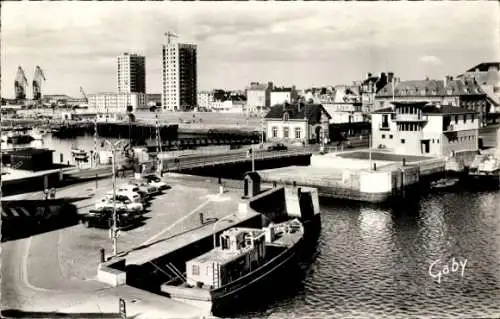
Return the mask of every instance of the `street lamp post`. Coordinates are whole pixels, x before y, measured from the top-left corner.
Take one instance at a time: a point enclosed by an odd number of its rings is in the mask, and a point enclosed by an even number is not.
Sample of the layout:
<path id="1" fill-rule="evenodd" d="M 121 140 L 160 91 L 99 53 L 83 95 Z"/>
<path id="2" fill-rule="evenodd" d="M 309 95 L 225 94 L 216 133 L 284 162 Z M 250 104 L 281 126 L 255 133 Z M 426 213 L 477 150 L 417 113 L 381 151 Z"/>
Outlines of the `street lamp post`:
<path id="1" fill-rule="evenodd" d="M 261 146 L 260 144 L 261 149 L 263 148 L 264 140 L 264 118 L 263 114 L 264 114 L 262 105 L 260 109 L 261 125 Z"/>
<path id="2" fill-rule="evenodd" d="M 113 252 L 113 255 L 116 256 L 117 254 L 117 227 L 116 204 L 116 180 L 115 159 L 116 147 L 120 144 L 120 140 L 114 143 L 109 142 L 111 141 L 106 140 L 106 143 L 111 147 L 112 155 L 112 173 L 113 195 L 113 207 L 112 218 L 113 222 L 112 227 Z"/>
<path id="3" fill-rule="evenodd" d="M 236 217 L 237 216 L 233 213 L 225 216 L 218 220 L 214 223 L 212 231 L 213 231 L 213 248 L 216 248 L 216 225 L 220 222 L 227 219 L 228 218 L 232 216 Z"/>

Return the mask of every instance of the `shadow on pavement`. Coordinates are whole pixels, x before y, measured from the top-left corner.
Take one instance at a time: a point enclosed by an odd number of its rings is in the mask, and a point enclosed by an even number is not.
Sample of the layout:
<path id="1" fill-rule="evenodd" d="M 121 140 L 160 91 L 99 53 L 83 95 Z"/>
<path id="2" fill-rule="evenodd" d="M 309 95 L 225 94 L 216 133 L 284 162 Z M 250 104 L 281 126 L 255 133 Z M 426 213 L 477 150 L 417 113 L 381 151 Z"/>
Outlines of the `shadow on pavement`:
<path id="1" fill-rule="evenodd" d="M 86 318 L 90 319 L 97 318 L 122 318 L 119 313 L 72 313 L 50 312 L 30 312 L 13 309 L 8 309 L 6 310 L 2 310 L 1 314 L 3 318 Z M 134 318 L 138 316 L 127 316 L 127 318 Z"/>
<path id="2" fill-rule="evenodd" d="M 54 200 L 22 200 L 2 201 L 1 214 L 2 223 L 1 227 L 2 235 L 1 242 L 12 240 L 20 239 L 47 232 L 76 225 L 79 219 L 77 209 L 77 207 L 66 199 L 56 199 Z"/>

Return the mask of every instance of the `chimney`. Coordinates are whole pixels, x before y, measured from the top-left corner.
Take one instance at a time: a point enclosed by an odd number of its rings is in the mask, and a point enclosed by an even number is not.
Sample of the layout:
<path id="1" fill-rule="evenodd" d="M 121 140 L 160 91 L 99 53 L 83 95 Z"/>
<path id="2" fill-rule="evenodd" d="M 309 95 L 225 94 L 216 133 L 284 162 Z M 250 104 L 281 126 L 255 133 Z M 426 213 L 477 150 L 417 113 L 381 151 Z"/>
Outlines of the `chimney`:
<path id="1" fill-rule="evenodd" d="M 367 74 L 367 78 L 370 78 L 372 75 L 372 73 L 368 72 Z"/>
<path id="2" fill-rule="evenodd" d="M 394 73 L 392 72 L 388 72 L 388 76 L 387 79 L 388 83 L 392 83 L 394 77 Z"/>

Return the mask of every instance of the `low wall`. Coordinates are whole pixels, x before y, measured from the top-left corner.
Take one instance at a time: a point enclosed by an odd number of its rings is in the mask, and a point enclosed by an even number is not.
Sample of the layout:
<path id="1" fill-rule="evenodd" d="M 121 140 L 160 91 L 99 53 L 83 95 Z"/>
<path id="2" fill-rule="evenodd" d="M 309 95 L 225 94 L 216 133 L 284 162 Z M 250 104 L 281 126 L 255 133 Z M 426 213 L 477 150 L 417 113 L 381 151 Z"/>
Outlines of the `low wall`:
<path id="1" fill-rule="evenodd" d="M 99 264 L 98 269 L 97 276 L 97 280 L 108 284 L 114 287 L 125 284 L 126 282 L 125 260 L 123 257 L 122 259 L 109 261 Z"/>

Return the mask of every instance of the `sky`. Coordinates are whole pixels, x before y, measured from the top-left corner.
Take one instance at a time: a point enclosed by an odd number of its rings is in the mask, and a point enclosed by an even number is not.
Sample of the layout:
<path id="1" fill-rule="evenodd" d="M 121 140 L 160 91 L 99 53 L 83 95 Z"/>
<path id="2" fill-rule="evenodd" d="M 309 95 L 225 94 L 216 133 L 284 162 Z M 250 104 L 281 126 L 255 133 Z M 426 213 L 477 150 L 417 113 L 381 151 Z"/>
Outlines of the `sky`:
<path id="1" fill-rule="evenodd" d="M 116 57 L 124 52 L 146 55 L 146 93 L 160 93 L 161 81 L 161 46 L 165 41 L 164 32 L 169 31 L 179 34 L 179 42 L 192 43 L 198 46 L 198 90 L 221 89 L 243 89 L 251 82 L 273 82 L 277 85 L 295 85 L 299 88 L 351 83 L 365 78 L 367 73 L 394 72 L 402 81 L 428 78 L 441 79 L 448 75 L 457 75 L 481 62 L 500 61 L 500 13 L 497 1 L 427 2 L 148 2 L 66 2 L 2 2 L 1 19 L 1 62 L 2 96 L 9 98 L 14 96 L 14 81 L 19 65 L 24 69 L 29 83 L 33 80 L 35 67 L 39 65 L 45 73 L 46 81 L 43 85 L 43 94 L 66 94 L 80 98 L 80 85 L 88 93 L 116 91 Z M 31 96 L 31 84 L 27 91 Z"/>

